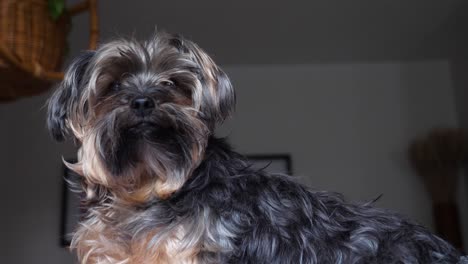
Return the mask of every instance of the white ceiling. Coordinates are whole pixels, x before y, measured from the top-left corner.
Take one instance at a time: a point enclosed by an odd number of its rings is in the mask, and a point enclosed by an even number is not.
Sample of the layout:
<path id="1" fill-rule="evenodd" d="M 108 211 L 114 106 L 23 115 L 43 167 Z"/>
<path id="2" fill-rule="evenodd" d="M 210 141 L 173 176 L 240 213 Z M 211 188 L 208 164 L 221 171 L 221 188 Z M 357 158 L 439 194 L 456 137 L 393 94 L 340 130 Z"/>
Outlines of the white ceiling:
<path id="1" fill-rule="evenodd" d="M 295 1 L 262 0 L 252 1 L 238 0 L 234 1 L 208 0 L 165 1 L 145 0 L 132 1 L 124 0 L 101 0 L 100 5 L 102 36 L 105 40 L 116 33 L 127 35 L 133 32 L 141 39 L 152 32 L 155 25 L 170 32 L 180 33 L 196 41 L 222 64 L 262 64 L 367 61 L 425 59 L 446 57 L 452 44 L 455 33 L 459 32 L 460 17 L 468 12 L 467 1 L 461 0 L 321 0 Z M 73 46 L 85 45 L 84 29 L 81 25 L 86 22 L 84 17 L 76 19 L 72 38 Z"/>

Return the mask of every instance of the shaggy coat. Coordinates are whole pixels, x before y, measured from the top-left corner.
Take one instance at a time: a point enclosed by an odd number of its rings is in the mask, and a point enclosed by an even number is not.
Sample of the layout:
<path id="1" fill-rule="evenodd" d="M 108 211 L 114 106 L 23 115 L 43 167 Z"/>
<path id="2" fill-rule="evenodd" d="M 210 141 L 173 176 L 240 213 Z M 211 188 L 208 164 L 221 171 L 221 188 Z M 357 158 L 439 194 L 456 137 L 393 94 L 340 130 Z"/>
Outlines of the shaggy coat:
<path id="1" fill-rule="evenodd" d="M 224 121 L 234 110 L 235 95 L 229 79 L 210 57 L 195 44 L 180 37 L 159 33 L 148 41 L 142 42 L 121 39 L 104 44 L 96 51 L 88 51 L 75 60 L 67 71 L 65 78 L 49 101 L 48 126 L 53 136 L 60 141 L 70 135 L 79 146 L 78 163 L 66 165 L 81 175 L 87 212 L 73 238 L 72 245 L 82 263 L 105 264 L 176 263 L 308 264 L 323 263 L 458 263 L 460 255 L 453 247 L 424 228 L 396 214 L 365 204 L 358 205 L 345 202 L 337 193 L 310 191 L 291 177 L 253 169 L 243 157 L 232 150 L 224 140 L 213 137 L 216 126 Z"/>

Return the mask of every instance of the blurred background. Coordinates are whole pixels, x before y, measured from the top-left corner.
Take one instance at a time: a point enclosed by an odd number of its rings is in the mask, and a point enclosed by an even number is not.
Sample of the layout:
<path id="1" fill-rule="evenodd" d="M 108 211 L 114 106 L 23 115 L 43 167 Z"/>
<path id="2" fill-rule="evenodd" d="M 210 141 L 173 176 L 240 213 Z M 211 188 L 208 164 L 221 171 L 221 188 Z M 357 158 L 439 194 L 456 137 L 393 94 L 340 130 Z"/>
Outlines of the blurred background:
<path id="1" fill-rule="evenodd" d="M 102 0 L 98 3 L 99 42 L 122 36 L 134 36 L 143 40 L 151 35 L 155 27 L 173 33 L 179 33 L 199 44 L 229 75 L 238 95 L 237 111 L 233 118 L 219 129 L 219 135 L 227 137 L 240 153 L 268 155 L 289 154 L 294 176 L 315 190 L 329 190 L 343 193 L 348 200 L 367 202 L 383 194 L 377 205 L 397 211 L 450 238 L 457 247 L 468 249 L 468 180 L 463 170 L 466 163 L 464 130 L 468 125 L 468 5 L 465 0 L 338 0 L 278 1 L 274 0 L 240 1 L 204 1 Z M 28 7 L 29 1 L 0 1 L 0 147 L 0 199 L 2 206 L 0 221 L 0 263 L 74 263 L 75 259 L 60 243 L 61 230 L 63 169 L 60 158 L 75 158 L 75 149 L 71 142 L 60 144 L 52 141 L 45 128 L 45 103 L 52 90 L 54 74 L 41 75 L 48 66 L 60 69 L 87 47 L 89 39 L 98 36 L 90 28 L 89 7 L 76 8 L 76 15 L 69 17 L 70 30 L 57 29 L 58 34 L 67 38 L 66 44 L 60 37 L 36 39 L 55 31 L 41 24 L 67 24 L 67 12 L 58 15 L 54 22 L 46 22 L 60 9 L 60 3 L 43 9 L 53 13 L 41 17 L 33 13 L 43 7 Z M 40 43 L 40 55 L 31 55 L 33 43 Z M 72 7 L 82 1 L 66 1 L 66 7 Z M 21 37 L 24 32 L 32 39 Z"/>

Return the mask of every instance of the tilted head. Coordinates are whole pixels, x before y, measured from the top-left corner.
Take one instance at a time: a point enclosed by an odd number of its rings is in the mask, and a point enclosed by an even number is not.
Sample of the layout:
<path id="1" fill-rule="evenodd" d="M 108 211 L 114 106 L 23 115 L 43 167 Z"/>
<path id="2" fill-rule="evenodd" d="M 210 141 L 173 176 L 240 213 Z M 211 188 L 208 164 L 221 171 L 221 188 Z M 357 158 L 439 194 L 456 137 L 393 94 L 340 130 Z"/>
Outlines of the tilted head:
<path id="1" fill-rule="evenodd" d="M 130 197 L 135 200 L 144 200 L 151 196 L 166 197 L 180 188 L 199 164 L 203 158 L 208 139 L 217 125 L 230 115 L 235 105 L 235 95 L 229 79 L 210 57 L 195 44 L 178 36 L 161 33 L 157 33 L 154 37 L 144 43 L 133 40 L 117 40 L 103 45 L 96 51 L 85 52 L 70 65 L 63 81 L 50 99 L 48 107 L 48 128 L 55 139 L 61 140 L 70 135 L 80 144 L 78 163 L 67 165 L 85 178 L 89 188 L 88 195 L 92 195 L 93 186 L 102 186 L 113 192 Z"/>

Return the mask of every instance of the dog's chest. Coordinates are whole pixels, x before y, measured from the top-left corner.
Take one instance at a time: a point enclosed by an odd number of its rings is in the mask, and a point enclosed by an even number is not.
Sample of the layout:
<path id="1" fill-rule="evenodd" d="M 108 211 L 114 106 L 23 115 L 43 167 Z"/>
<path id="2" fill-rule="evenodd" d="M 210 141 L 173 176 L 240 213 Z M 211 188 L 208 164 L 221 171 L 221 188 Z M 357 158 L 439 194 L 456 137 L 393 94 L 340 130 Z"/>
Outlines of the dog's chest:
<path id="1" fill-rule="evenodd" d="M 229 251 L 231 241 L 219 233 L 227 228 L 220 226 L 221 221 L 215 221 L 207 208 L 205 212 L 197 216 L 187 217 L 179 219 L 172 219 L 162 224 L 156 215 L 147 212 L 127 215 L 112 223 L 101 221 L 99 217 L 93 218 L 84 223 L 75 236 L 77 250 L 82 260 L 87 259 L 81 263 L 118 264 L 152 264 L 156 263 L 165 264 L 184 264 L 217 263 L 200 257 L 206 253 L 211 255 Z"/>
<path id="2" fill-rule="evenodd" d="M 167 264 L 171 263 L 178 264 L 195 264 L 199 263 L 198 256 L 201 250 L 202 240 L 192 236 L 184 225 L 179 225 L 175 227 L 166 227 L 158 230 L 154 230 L 141 239 L 138 239 L 132 242 L 130 246 L 131 252 L 131 260 L 129 263 L 146 263 L 151 264 L 156 263 Z"/>

